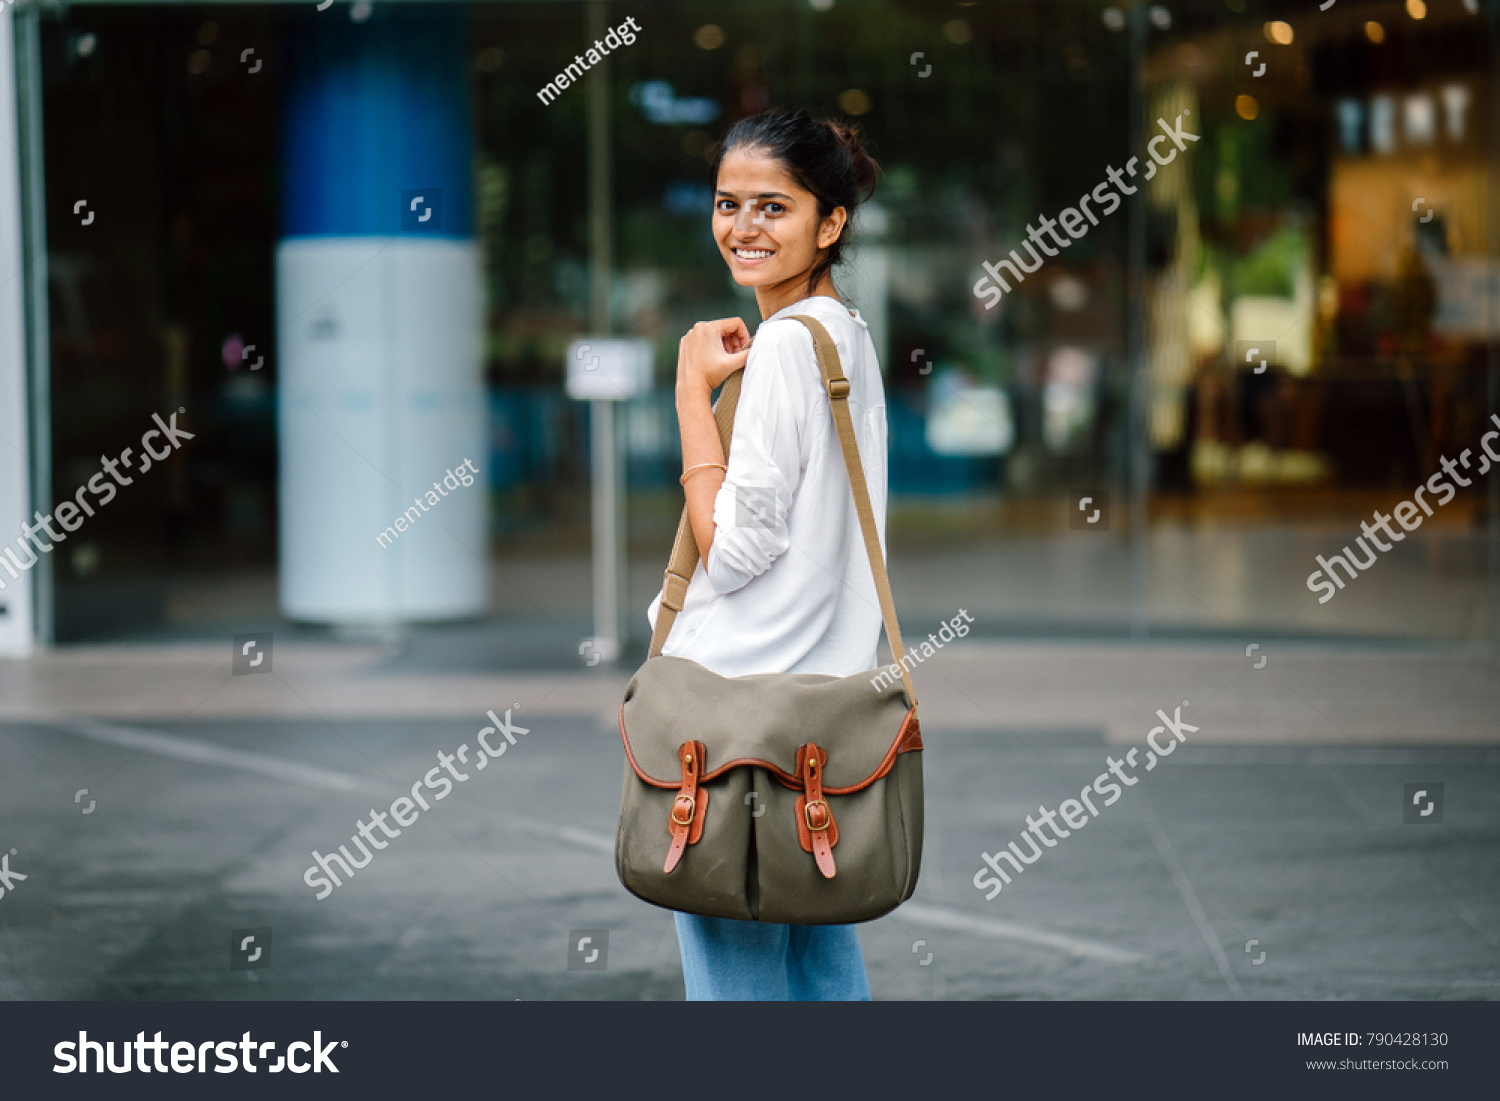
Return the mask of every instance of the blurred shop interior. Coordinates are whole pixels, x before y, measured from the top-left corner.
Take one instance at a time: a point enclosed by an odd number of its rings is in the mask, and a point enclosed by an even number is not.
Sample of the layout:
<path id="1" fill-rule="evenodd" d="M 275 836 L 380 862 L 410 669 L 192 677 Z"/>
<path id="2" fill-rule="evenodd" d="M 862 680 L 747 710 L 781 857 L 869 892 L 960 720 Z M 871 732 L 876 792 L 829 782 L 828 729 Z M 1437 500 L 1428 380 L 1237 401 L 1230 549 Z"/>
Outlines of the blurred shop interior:
<path id="1" fill-rule="evenodd" d="M 639 637 L 682 506 L 672 385 L 677 340 L 695 321 L 738 314 L 757 324 L 754 299 L 731 284 L 708 230 L 707 157 L 730 122 L 773 104 L 856 120 L 885 171 L 874 200 L 856 218 L 857 251 L 839 286 L 870 324 L 884 368 L 890 431 L 890 548 L 904 624 L 977 609 L 980 637 L 1313 637 L 1467 643 L 1496 639 L 1496 480 L 1474 482 L 1326 607 L 1303 585 L 1317 554 L 1333 554 L 1467 447 L 1476 453 L 1497 401 L 1494 210 L 1496 12 L 1479 0 L 1341 0 L 1337 5 L 1221 0 L 1168 3 L 737 0 L 670 3 L 337 3 L 333 6 L 80 3 L 16 9 L 18 51 L 33 42 L 44 158 L 46 345 L 30 362 L 50 380 L 35 492 L 63 501 L 161 412 L 181 407 L 194 438 L 158 477 L 145 478 L 53 555 L 39 630 L 56 642 L 214 637 L 252 622 L 311 632 L 373 620 L 588 623 L 591 409 L 562 386 L 570 342 L 605 332 L 650 343 L 654 385 L 616 413 L 624 469 L 629 626 Z M 1054 216 L 1144 148 L 1160 117 L 1199 138 L 1086 236 L 988 310 L 970 289 L 1040 215 Z M 342 408 L 326 379 L 362 377 L 361 333 L 389 323 L 407 358 L 393 389 L 414 413 Z M 536 94 L 598 29 L 631 17 L 642 32 L 610 55 L 602 101 L 583 83 L 542 104 Z M 463 320 L 473 284 L 474 364 L 381 296 L 399 278 Z M 469 457 L 483 474 L 390 547 L 371 545 L 414 491 Z M 363 575 L 345 556 L 370 554 L 386 611 L 322 612 L 300 597 Z M 417 579 L 422 525 L 442 525 L 479 568 L 468 581 Z M 349 489 L 332 438 L 348 455 L 401 452 L 403 494 Z M 424 187 L 442 187 L 442 237 L 406 245 L 396 207 Z M 454 133 L 386 149 L 425 110 L 446 117 Z M 1107 501 L 1107 531 L 1080 527 L 1077 503 Z M 338 297 L 370 275 L 369 319 Z M 590 158 L 607 146 L 607 192 L 591 193 Z M 322 563 L 293 584 L 285 573 L 302 559 Z M 367 217 L 357 192 L 379 176 Z"/>

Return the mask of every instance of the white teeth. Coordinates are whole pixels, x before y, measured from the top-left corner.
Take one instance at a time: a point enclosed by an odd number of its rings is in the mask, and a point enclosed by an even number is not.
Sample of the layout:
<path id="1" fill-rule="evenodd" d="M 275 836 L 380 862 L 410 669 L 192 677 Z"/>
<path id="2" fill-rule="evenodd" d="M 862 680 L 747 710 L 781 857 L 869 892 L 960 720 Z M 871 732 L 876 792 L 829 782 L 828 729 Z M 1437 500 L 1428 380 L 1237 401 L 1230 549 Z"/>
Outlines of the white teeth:
<path id="1" fill-rule="evenodd" d="M 743 259 L 759 259 L 769 257 L 773 253 L 769 250 L 756 250 L 734 249 L 736 255 Z"/>

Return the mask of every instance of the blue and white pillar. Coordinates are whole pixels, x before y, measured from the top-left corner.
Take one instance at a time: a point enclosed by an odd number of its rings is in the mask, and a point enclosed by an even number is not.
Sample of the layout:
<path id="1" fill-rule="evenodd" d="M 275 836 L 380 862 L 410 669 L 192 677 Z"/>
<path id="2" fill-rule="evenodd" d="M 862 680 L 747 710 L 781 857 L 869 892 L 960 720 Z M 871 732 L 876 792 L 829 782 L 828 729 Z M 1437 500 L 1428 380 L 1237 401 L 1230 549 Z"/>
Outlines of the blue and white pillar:
<path id="1" fill-rule="evenodd" d="M 466 22 L 447 5 L 381 5 L 362 23 L 351 22 L 349 6 L 340 4 L 297 20 L 289 46 L 290 75 L 283 97 L 283 234 L 276 253 L 280 483 L 280 596 L 283 613 L 293 619 L 347 624 L 454 618 L 480 614 L 488 604 L 486 414 L 481 375 L 482 277 L 473 224 Z M 458 470 L 468 459 L 483 473 L 464 487 Z"/>
<path id="2" fill-rule="evenodd" d="M 25 543 L 21 525 L 33 523 L 30 486 L 32 448 L 28 430 L 29 391 L 26 351 L 27 322 L 25 288 L 32 275 L 27 269 L 22 230 L 22 178 L 19 85 L 17 77 L 18 17 L 14 6 L 0 7 L 0 547 L 10 544 L 12 552 L 25 562 L 35 550 L 25 551 L 10 543 L 18 538 Z M 34 651 L 34 575 L 11 567 L 0 571 L 0 657 L 30 657 Z M 40 82 L 32 67 L 30 95 L 36 96 Z"/>

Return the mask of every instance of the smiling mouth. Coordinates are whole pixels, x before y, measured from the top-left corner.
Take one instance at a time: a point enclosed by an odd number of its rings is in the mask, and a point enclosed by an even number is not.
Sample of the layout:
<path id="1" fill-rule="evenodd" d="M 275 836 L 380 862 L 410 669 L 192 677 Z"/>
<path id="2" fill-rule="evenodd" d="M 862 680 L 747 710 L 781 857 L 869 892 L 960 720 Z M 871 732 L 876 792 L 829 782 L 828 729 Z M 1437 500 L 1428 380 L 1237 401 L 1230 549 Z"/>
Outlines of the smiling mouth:
<path id="1" fill-rule="evenodd" d="M 773 250 L 762 249 L 733 248 L 732 246 L 731 250 L 738 259 L 748 261 L 768 259 L 774 254 Z"/>

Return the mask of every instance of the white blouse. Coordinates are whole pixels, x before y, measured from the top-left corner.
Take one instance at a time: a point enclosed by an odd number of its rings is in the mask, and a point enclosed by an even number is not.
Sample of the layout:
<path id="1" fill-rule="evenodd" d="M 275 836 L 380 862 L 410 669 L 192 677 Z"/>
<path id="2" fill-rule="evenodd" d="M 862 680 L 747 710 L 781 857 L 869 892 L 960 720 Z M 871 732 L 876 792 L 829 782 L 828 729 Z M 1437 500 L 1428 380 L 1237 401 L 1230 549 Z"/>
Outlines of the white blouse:
<path id="1" fill-rule="evenodd" d="M 690 659 L 723 676 L 799 672 L 847 676 L 873 668 L 882 625 L 878 599 L 829 403 L 808 330 L 789 316 L 806 313 L 821 321 L 834 341 L 851 388 L 848 401 L 883 553 L 887 494 L 887 429 L 882 376 L 865 321 L 832 298 L 817 296 L 790 305 L 759 325 L 747 361 L 724 482 L 714 502 L 715 535 L 706 565 L 698 561 L 684 603 L 661 652 Z M 661 600 L 660 592 L 646 613 L 654 629 Z"/>

